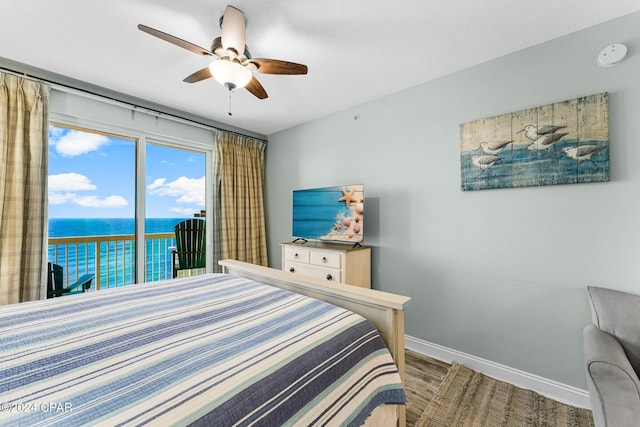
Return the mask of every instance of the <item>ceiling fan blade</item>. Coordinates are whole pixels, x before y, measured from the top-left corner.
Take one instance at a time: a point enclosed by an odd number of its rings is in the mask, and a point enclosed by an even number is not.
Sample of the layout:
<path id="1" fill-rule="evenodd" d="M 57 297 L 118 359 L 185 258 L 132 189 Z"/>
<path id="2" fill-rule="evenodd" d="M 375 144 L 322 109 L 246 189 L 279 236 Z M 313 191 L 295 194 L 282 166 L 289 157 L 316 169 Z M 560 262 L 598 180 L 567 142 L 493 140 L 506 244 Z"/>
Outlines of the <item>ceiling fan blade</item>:
<path id="1" fill-rule="evenodd" d="M 255 96 L 260 99 L 264 99 L 268 97 L 268 95 L 263 87 L 258 80 L 254 77 L 253 76 L 249 83 L 244 87 Z"/>
<path id="2" fill-rule="evenodd" d="M 155 29 L 144 25 L 139 23 L 138 28 L 142 31 L 166 41 L 183 48 L 200 55 L 207 56 L 211 56 L 212 54 L 210 51 L 194 44 L 179 38 Z"/>
<path id="3" fill-rule="evenodd" d="M 221 28 L 221 37 L 222 45 L 225 50 L 233 49 L 237 55 L 243 54 L 245 50 L 246 37 L 245 24 L 245 17 L 243 12 L 233 6 L 227 5 L 222 21 Z"/>
<path id="4" fill-rule="evenodd" d="M 211 72 L 208 66 L 204 68 L 195 72 L 184 79 L 183 80 L 184 82 L 189 83 L 193 83 L 213 77 L 212 76 Z"/>
<path id="5" fill-rule="evenodd" d="M 258 71 L 265 74 L 277 74 L 294 75 L 307 74 L 309 68 L 305 65 L 286 61 L 272 59 L 258 58 L 254 58 L 249 61 L 257 65 Z"/>

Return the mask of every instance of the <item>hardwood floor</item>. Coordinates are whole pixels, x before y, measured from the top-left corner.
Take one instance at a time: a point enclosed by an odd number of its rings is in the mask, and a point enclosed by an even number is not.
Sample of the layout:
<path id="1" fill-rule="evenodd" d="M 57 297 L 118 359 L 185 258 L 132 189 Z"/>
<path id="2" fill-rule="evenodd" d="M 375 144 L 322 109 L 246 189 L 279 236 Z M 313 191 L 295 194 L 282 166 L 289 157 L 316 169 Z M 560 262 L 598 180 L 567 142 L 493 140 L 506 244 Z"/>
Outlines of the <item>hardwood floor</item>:
<path id="1" fill-rule="evenodd" d="M 450 367 L 450 364 L 406 350 L 405 355 L 405 364 L 406 384 L 405 389 L 409 404 L 407 408 L 407 427 L 412 427 L 419 418 L 427 405 L 435 395 L 440 385 L 444 379 Z"/>
<path id="2" fill-rule="evenodd" d="M 429 404 L 437 394 L 451 367 L 448 363 L 406 350 L 405 355 L 405 370 L 406 376 L 405 387 L 408 403 L 406 414 L 406 427 L 414 427 Z M 529 396 L 528 392 L 538 396 L 534 399 L 535 405 L 527 409 L 527 423 L 517 425 L 527 425 L 553 427 L 584 426 L 593 427 L 593 419 L 589 410 L 566 405 L 535 393 L 529 390 L 520 389 L 526 392 L 523 396 Z M 491 396 L 483 394 L 479 401 L 493 400 Z M 515 413 L 516 406 L 511 406 L 508 411 L 509 414 Z M 495 423 L 481 425 L 512 425 L 510 420 L 507 424 Z M 485 389 L 480 393 L 488 393 L 490 389 Z M 522 407 L 523 400 L 518 407 Z"/>

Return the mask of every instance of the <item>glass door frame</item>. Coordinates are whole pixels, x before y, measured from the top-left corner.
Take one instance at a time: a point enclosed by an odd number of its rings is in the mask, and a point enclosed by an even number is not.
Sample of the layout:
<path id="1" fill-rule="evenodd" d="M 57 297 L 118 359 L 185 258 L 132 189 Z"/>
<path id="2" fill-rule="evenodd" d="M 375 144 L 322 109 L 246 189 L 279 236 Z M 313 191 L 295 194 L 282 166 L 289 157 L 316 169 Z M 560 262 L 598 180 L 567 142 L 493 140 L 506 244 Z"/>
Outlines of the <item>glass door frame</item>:
<path id="1" fill-rule="evenodd" d="M 170 136 L 105 123 L 83 118 L 78 118 L 50 111 L 48 124 L 84 129 L 121 137 L 134 140 L 136 145 L 135 188 L 135 245 L 136 249 L 135 262 L 135 283 L 143 283 L 145 279 L 146 265 L 145 222 L 146 214 L 145 207 L 146 187 L 145 183 L 146 169 L 146 149 L 147 143 L 161 144 L 172 148 L 183 149 L 200 152 L 205 155 L 205 208 L 208 213 L 205 218 L 206 224 L 206 253 L 213 254 L 214 247 L 213 236 L 214 223 L 213 219 L 214 207 L 213 186 L 214 176 L 214 151 L 213 144 L 177 138 Z M 206 273 L 214 273 L 213 256 L 208 255 L 206 261 Z"/>
<path id="2" fill-rule="evenodd" d="M 140 207 L 136 212 L 136 236 L 145 234 L 146 204 L 146 149 L 149 144 L 160 145 L 171 148 L 198 152 L 205 155 L 205 209 L 207 213 L 205 217 L 206 233 L 206 254 L 212 254 L 214 249 L 213 234 L 214 225 L 213 218 L 214 207 L 213 200 L 213 147 L 205 144 L 192 142 L 171 137 L 147 134 L 142 136 L 141 141 L 138 145 L 136 159 L 137 164 L 136 179 L 136 207 Z M 143 244 L 141 250 L 136 250 L 136 265 L 145 265 L 146 259 L 146 244 Z M 205 273 L 214 273 L 213 256 L 207 255 Z M 136 282 L 141 283 L 145 281 L 145 271 L 136 271 Z"/>

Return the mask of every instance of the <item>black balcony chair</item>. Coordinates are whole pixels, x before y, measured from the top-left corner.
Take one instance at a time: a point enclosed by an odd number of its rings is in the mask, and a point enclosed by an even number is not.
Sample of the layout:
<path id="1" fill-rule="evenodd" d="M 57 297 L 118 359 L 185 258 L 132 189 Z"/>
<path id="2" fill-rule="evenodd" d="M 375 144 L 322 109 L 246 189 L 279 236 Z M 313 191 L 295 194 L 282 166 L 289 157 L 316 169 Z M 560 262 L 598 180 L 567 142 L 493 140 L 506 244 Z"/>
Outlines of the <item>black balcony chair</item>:
<path id="1" fill-rule="evenodd" d="M 49 263 L 48 264 L 47 289 L 47 298 L 51 298 L 69 294 L 82 293 L 89 290 L 94 276 L 93 274 L 86 274 L 79 277 L 77 281 L 64 287 L 63 269 L 60 265 Z"/>
<path id="2" fill-rule="evenodd" d="M 177 224 L 174 229 L 176 241 L 176 249 L 172 254 L 173 278 L 176 278 L 179 270 L 185 270 L 205 268 L 206 262 L 206 240 L 205 219 L 187 219 Z"/>

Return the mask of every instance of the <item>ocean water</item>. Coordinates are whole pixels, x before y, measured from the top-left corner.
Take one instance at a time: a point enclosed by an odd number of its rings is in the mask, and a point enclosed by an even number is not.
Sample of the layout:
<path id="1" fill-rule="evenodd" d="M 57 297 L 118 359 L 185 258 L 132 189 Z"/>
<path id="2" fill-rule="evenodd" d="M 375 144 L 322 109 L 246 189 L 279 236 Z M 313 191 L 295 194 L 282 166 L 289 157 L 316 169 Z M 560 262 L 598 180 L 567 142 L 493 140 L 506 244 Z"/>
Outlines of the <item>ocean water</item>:
<path id="1" fill-rule="evenodd" d="M 65 283 L 73 283 L 78 276 L 88 273 L 96 274 L 96 260 L 100 257 L 100 288 L 124 286 L 135 282 L 135 243 L 129 240 L 102 241 L 99 246 L 95 243 L 84 244 L 48 245 L 48 262 L 56 262 L 64 267 Z M 76 218 L 50 218 L 49 223 L 49 238 L 127 235 L 134 235 L 134 218 L 104 218 L 100 219 Z M 175 245 L 175 238 L 147 240 L 145 282 L 171 278 L 171 247 Z M 145 233 L 173 233 L 175 224 L 187 218 L 149 218 L 145 220 Z M 97 286 L 95 278 L 91 288 Z"/>
<path id="2" fill-rule="evenodd" d="M 608 141 L 591 141 L 580 143 L 605 147 L 592 156 L 590 160 L 579 162 L 562 153 L 564 148 L 573 148 L 577 146 L 577 140 L 558 141 L 552 148 L 540 151 L 529 151 L 526 144 L 522 144 L 506 149 L 496 155 L 501 159 L 489 168 L 482 170 L 473 164 L 472 156 L 485 154 L 477 151 L 469 151 L 461 153 L 461 189 L 466 190 L 474 190 L 549 185 L 609 181 L 609 158 Z"/>
<path id="3" fill-rule="evenodd" d="M 49 237 L 93 236 L 115 235 L 134 234 L 134 218 L 104 218 L 100 219 L 88 218 L 51 218 L 49 221 Z M 156 233 L 173 232 L 175 224 L 187 218 L 146 218 L 145 223 L 146 233 Z"/>

